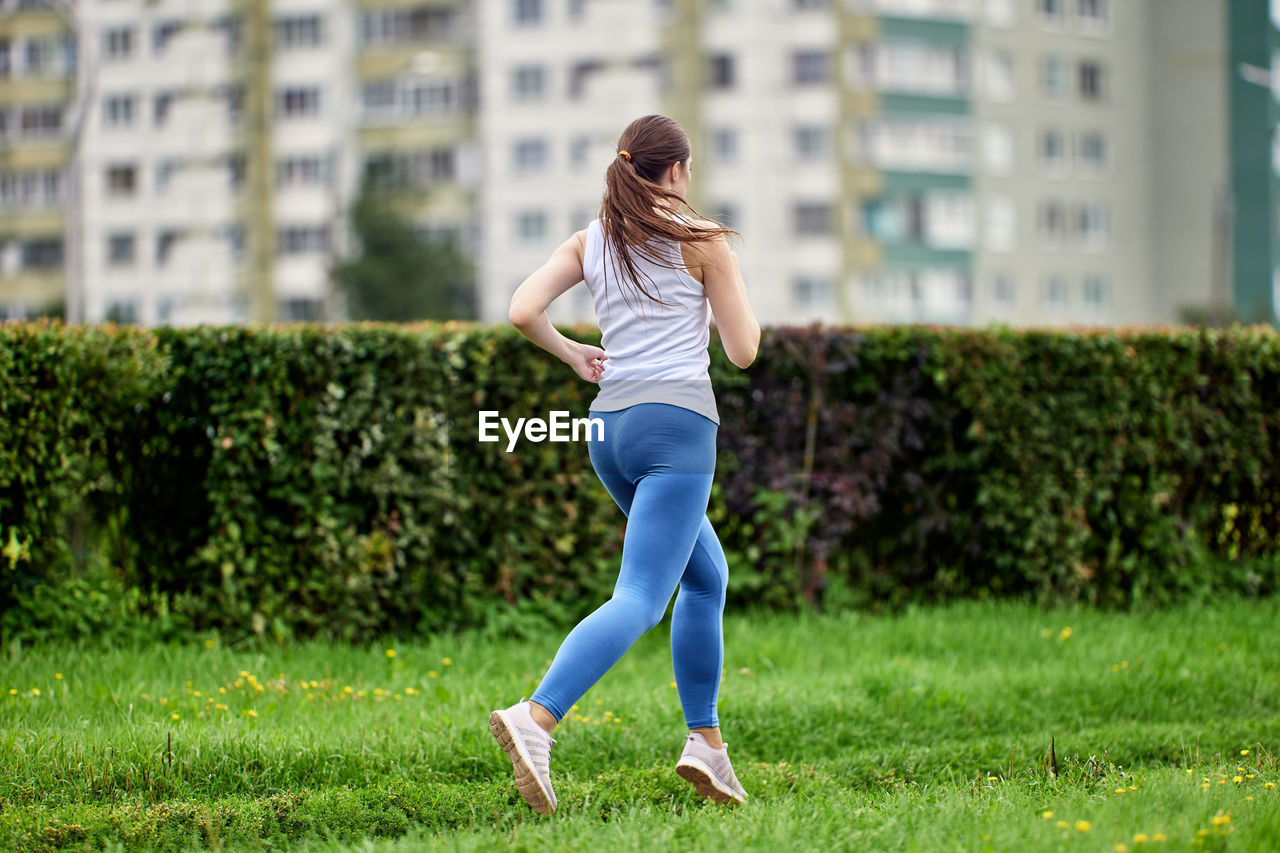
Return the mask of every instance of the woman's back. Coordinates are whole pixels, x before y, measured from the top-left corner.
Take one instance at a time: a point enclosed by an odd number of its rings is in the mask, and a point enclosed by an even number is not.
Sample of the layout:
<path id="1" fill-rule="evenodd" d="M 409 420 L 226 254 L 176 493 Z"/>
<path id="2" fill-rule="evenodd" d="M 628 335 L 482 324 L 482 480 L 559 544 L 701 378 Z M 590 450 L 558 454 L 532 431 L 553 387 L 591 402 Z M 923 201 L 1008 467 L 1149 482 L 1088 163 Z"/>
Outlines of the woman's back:
<path id="1" fill-rule="evenodd" d="M 685 270 L 679 245 L 654 242 L 645 249 L 666 263 L 660 263 L 633 251 L 634 262 L 645 277 L 645 287 L 662 301 L 655 301 L 626 288 L 616 254 L 607 241 L 600 220 L 592 221 L 586 232 L 582 274 L 591 294 L 602 337 L 602 345 L 609 358 L 593 409 L 610 412 L 640 402 L 665 402 L 691 409 L 719 423 L 708 373 L 708 349 L 711 313 L 704 287 Z"/>

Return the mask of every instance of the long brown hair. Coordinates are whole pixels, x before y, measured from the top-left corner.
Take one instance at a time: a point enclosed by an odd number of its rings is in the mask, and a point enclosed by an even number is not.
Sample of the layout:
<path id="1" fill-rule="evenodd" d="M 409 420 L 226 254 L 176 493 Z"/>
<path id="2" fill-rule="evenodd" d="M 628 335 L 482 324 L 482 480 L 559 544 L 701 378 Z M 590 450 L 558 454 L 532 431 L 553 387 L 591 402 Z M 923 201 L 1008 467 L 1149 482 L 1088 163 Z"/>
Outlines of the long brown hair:
<path id="1" fill-rule="evenodd" d="M 675 269 L 680 266 L 679 259 L 664 255 L 653 242 L 682 245 L 709 241 L 737 232 L 716 222 L 704 220 L 680 195 L 661 186 L 658 182 L 665 171 L 674 163 L 688 164 L 691 152 L 689 140 L 683 128 L 671 118 L 660 115 L 646 115 L 631 122 L 618 139 L 618 153 L 606 171 L 606 186 L 600 209 L 600 218 L 606 243 L 616 254 L 619 269 L 632 288 L 654 302 L 665 305 L 651 277 L 635 263 L 637 256 L 664 268 Z M 663 213 L 664 206 L 676 213 L 687 211 L 695 219 Z"/>

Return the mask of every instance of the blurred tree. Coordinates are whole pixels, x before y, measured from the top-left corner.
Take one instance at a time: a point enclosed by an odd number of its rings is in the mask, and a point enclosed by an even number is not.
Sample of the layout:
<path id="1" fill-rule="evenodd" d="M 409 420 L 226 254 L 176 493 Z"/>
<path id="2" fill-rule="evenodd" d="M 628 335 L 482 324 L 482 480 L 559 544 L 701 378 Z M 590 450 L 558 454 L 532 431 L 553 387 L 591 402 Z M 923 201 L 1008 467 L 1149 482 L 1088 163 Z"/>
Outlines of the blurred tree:
<path id="1" fill-rule="evenodd" d="M 346 298 L 350 319 L 395 322 L 422 320 L 470 319 L 475 316 L 474 267 L 455 240 L 425 236 L 416 231 L 408 218 L 397 209 L 395 194 L 374 181 L 366 180 L 351 212 L 351 223 L 357 253 L 339 263 L 336 270 L 337 281 Z"/>

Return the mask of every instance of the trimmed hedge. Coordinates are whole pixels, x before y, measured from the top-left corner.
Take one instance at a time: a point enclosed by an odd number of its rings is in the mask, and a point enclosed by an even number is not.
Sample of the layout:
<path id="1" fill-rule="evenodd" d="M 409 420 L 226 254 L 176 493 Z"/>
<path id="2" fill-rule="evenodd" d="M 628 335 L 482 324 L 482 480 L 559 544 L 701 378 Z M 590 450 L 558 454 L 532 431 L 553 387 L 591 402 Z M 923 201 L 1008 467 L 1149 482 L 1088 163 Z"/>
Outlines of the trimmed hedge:
<path id="1" fill-rule="evenodd" d="M 510 329 L 468 325 L 159 329 L 68 327 L 41 323 L 0 325 L 0 625 L 8 636 L 101 633 L 136 615 L 158 616 L 173 628 L 363 638 L 485 624 L 504 631 L 582 616 L 610 594 L 624 521 L 596 479 L 580 443 L 522 443 L 515 452 L 476 440 L 480 409 L 527 417 L 561 409 L 583 417 L 594 389 Z M 1280 575 L 1280 337 L 1270 330 L 980 331 L 906 327 L 843 329 L 766 329 L 758 362 L 745 373 L 732 367 L 713 344 L 713 371 L 722 417 L 717 480 L 709 512 L 730 555 L 732 603 L 839 607 L 991 594 L 1118 604 L 1221 592 L 1271 593 Z"/>

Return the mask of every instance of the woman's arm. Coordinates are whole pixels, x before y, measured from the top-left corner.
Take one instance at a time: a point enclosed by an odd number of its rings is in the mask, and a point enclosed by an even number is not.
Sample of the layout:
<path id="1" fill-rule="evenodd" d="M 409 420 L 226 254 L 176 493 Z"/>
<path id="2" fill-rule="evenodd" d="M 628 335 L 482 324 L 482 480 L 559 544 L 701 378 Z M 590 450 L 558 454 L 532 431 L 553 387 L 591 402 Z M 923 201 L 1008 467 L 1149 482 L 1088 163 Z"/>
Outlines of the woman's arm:
<path id="1" fill-rule="evenodd" d="M 583 261 L 586 231 L 579 231 L 558 247 L 547 262 L 524 281 L 512 296 L 508 316 L 511 323 L 527 338 L 573 367 L 580 377 L 589 381 L 600 381 L 606 357 L 602 349 L 570 340 L 554 328 L 545 311 L 551 302 L 583 279 Z"/>
<path id="2" fill-rule="evenodd" d="M 760 337 L 760 328 L 750 305 L 735 253 L 730 248 L 726 239 L 722 238 L 700 245 L 703 283 L 725 351 L 732 363 L 741 368 L 749 367 L 757 355 Z"/>

